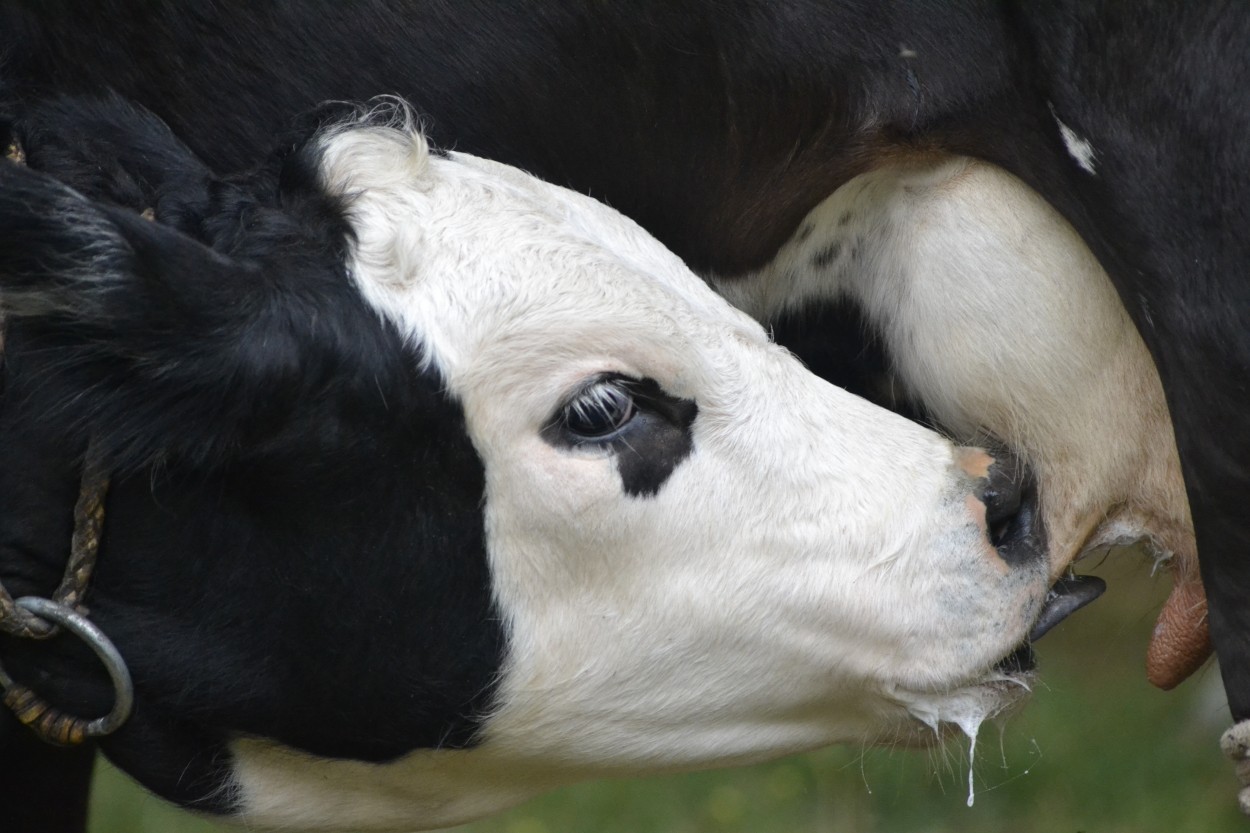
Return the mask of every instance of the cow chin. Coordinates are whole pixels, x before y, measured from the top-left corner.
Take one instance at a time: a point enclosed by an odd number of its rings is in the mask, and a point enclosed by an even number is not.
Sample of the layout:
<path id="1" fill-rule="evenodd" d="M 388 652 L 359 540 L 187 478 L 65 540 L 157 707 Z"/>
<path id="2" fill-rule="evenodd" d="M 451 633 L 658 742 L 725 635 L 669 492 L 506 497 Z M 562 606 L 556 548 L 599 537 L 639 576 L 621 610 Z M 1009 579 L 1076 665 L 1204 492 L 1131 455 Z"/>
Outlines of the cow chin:
<path id="1" fill-rule="evenodd" d="M 598 751 L 591 757 L 541 754 L 544 738 L 496 738 L 468 750 L 418 750 L 393 761 L 379 764 L 318 758 L 263 739 L 240 739 L 232 744 L 232 777 L 229 789 L 240 822 L 261 829 L 313 831 L 332 830 L 389 831 L 437 828 L 463 823 L 513 807 L 543 792 L 595 778 L 682 772 L 712 766 L 748 764 L 817 748 L 837 739 L 869 744 L 922 748 L 947 741 L 960 734 L 974 742 L 982 722 L 1007 718 L 1027 702 L 1031 675 L 988 672 L 980 681 L 937 694 L 886 688 L 870 708 L 862 695 L 842 716 L 846 723 L 831 733 L 827 718 L 778 722 L 725 723 L 714 738 L 675 734 L 653 748 L 643 724 L 633 723 L 628 739 L 620 742 L 616 761 Z M 719 746 L 717 754 L 709 756 L 709 747 Z M 743 749 L 744 740 L 754 743 L 754 748 Z"/>

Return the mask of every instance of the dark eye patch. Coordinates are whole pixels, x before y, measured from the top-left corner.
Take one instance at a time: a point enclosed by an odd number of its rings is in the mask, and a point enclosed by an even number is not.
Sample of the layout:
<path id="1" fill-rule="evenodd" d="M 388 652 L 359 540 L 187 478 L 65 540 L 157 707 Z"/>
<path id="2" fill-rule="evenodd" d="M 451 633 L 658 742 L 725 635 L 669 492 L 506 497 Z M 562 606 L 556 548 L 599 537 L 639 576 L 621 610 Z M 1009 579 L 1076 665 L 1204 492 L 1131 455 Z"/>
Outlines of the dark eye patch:
<path id="1" fill-rule="evenodd" d="M 693 450 L 692 426 L 698 412 L 696 402 L 670 395 L 652 378 L 637 379 L 615 374 L 605 374 L 590 381 L 568 400 L 542 431 L 545 441 L 558 448 L 599 448 L 610 452 L 615 459 L 625 492 L 633 497 L 655 496 L 676 468 Z"/>

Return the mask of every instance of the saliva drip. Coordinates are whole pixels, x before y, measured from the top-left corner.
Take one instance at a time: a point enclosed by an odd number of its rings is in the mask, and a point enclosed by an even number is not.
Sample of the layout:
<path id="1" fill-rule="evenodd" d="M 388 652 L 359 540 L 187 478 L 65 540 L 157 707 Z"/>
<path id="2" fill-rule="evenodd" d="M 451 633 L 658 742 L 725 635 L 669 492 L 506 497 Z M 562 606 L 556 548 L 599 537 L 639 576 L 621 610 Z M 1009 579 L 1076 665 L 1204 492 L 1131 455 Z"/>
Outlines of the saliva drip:
<path id="1" fill-rule="evenodd" d="M 959 723 L 961 729 L 969 739 L 968 776 L 968 792 L 967 805 L 970 809 L 974 805 L 975 797 L 974 774 L 974 762 L 978 731 L 981 723 L 980 719 Z"/>

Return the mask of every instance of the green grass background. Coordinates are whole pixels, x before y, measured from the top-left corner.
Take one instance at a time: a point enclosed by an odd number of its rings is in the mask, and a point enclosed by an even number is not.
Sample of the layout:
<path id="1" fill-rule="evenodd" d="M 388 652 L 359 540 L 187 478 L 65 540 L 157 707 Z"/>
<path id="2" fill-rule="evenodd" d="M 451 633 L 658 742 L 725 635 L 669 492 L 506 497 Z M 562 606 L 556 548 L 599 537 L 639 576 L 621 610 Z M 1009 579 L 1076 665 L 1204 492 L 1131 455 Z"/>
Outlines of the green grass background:
<path id="1" fill-rule="evenodd" d="M 1218 736 L 1229 723 L 1216 668 L 1209 666 L 1173 693 L 1149 688 L 1142 669 L 1145 647 L 1168 581 L 1149 577 L 1149 562 L 1135 553 L 1120 553 L 1088 571 L 1108 578 L 1108 594 L 1049 635 L 1037 648 L 1042 675 L 1031 704 L 999 732 L 984 726 L 975 756 L 975 806 L 966 807 L 968 758 L 966 743 L 956 740 L 937 750 L 832 749 L 749 768 L 660 778 L 587 784 L 544 796 L 501 816 L 457 829 L 466 833 L 849 833 L 1004 833 L 1218 833 L 1250 830 L 1235 808 L 1236 783 L 1231 766 L 1219 756 Z M 92 802 L 91 833 L 224 833 L 238 828 L 215 824 L 169 808 L 102 764 Z"/>

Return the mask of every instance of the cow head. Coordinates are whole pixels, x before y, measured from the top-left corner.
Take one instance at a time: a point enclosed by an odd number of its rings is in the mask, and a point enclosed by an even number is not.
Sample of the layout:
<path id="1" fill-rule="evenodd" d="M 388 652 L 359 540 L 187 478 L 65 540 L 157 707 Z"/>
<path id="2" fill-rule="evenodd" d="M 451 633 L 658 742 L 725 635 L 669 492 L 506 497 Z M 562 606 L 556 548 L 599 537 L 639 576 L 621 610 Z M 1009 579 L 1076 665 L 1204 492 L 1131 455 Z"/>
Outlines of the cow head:
<path id="1" fill-rule="evenodd" d="M 381 108 L 320 129 L 255 178 L 225 182 L 204 169 L 150 116 L 118 102 L 51 104 L 24 131 L 30 162 L 69 181 L 6 163 L 0 170 L 0 298 L 9 328 L 0 414 L 0 578 L 13 594 L 50 591 L 62 566 L 78 461 L 90 437 L 114 473 L 101 556 L 86 607 L 130 663 L 138 691 L 132 720 L 102 744 L 112 760 L 164 797 L 264 826 L 309 828 L 446 826 L 516 802 L 542 789 L 592 776 L 673 770 L 748 761 L 837 742 L 911 741 L 1007 708 L 1024 692 L 1020 675 L 1004 665 L 1041 611 L 1049 576 L 1030 502 L 995 478 L 994 461 L 820 381 L 631 222 L 603 205 L 484 159 L 430 151 L 402 108 Z M 112 689 L 81 646 L 66 636 L 44 643 L 0 642 L 5 667 L 61 705 L 85 713 L 107 710 Z"/>

